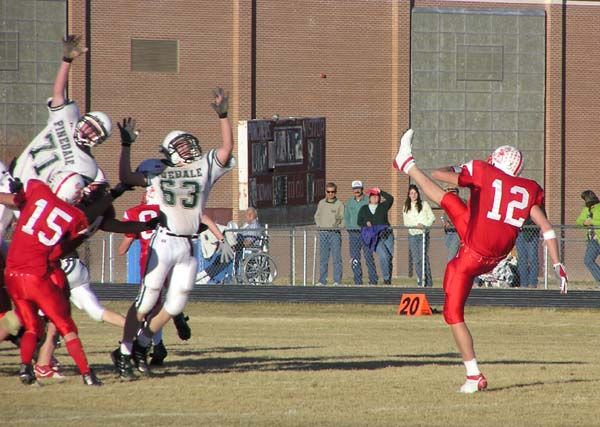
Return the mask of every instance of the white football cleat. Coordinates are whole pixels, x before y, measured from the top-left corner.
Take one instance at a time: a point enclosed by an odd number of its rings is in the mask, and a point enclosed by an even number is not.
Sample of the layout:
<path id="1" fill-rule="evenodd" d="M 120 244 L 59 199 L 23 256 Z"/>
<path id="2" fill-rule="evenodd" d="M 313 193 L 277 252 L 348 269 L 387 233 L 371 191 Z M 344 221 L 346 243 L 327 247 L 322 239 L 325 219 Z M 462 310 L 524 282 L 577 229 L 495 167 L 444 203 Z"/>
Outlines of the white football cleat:
<path id="1" fill-rule="evenodd" d="M 398 153 L 394 161 L 394 167 L 406 173 L 415 165 L 415 161 L 412 155 L 412 139 L 414 132 L 411 128 L 404 133 L 401 139 Z"/>
<path id="2" fill-rule="evenodd" d="M 459 391 L 462 393 L 469 393 L 469 394 L 485 390 L 487 387 L 487 380 L 484 375 L 480 373 L 479 375 L 467 376 L 465 383 L 461 387 Z"/>

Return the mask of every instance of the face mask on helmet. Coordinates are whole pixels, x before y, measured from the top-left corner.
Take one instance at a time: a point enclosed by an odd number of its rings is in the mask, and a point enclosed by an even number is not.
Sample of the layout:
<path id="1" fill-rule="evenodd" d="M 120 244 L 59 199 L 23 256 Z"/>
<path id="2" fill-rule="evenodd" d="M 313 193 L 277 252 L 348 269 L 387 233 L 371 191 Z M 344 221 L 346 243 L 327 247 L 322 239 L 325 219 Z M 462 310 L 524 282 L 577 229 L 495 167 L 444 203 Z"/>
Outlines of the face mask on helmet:
<path id="1" fill-rule="evenodd" d="M 173 165 L 177 165 L 181 162 L 186 163 L 190 163 L 201 158 L 202 154 L 202 151 L 197 138 L 191 134 L 181 131 L 171 131 L 165 138 L 161 146 L 161 152 L 166 156 L 168 161 Z"/>
<path id="2" fill-rule="evenodd" d="M 81 175 L 73 172 L 56 172 L 50 179 L 49 185 L 55 195 L 60 199 L 70 204 L 75 204 L 79 202 L 83 195 L 83 190 L 85 186 L 85 183 Z"/>
<path id="3" fill-rule="evenodd" d="M 511 176 L 518 176 L 521 172 L 523 168 L 523 156 L 520 150 L 508 145 L 505 145 L 497 148 L 490 156 L 488 159 L 488 163 L 489 163 Z"/>
<path id="4" fill-rule="evenodd" d="M 105 113 L 99 112 L 89 112 L 82 117 L 76 124 L 74 138 L 78 144 L 91 147 L 98 145 L 105 141 L 111 134 L 112 128 L 112 123 L 109 117 Z"/>

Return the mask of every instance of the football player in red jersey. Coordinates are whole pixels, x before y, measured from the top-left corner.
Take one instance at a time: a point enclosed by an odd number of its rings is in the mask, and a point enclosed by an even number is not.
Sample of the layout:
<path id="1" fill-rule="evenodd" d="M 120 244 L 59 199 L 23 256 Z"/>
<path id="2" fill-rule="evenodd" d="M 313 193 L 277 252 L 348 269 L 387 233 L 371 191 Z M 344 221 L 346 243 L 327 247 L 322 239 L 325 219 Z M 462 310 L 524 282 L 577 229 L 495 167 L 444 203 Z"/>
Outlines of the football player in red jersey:
<path id="1" fill-rule="evenodd" d="M 160 208 L 153 200 L 153 195 L 154 191 L 152 187 L 148 187 L 144 195 L 140 204 L 126 210 L 124 214 L 124 221 L 146 221 L 160 216 Z M 134 241 L 138 239 L 140 243 L 140 254 L 139 258 L 140 274 L 143 278 L 147 262 L 150 240 L 154 232 L 145 231 L 140 233 L 127 233 L 118 248 L 117 251 L 119 255 L 125 255 Z M 162 329 L 153 335 L 153 351 L 151 358 L 150 365 L 158 366 L 162 365 L 164 360 L 167 356 L 167 350 L 162 341 Z M 120 360 L 117 353 L 110 355 L 122 379 L 129 379 L 133 377 L 131 368 L 126 359 Z M 137 322 L 129 322 L 134 326 L 123 330 L 123 335 L 122 342 L 134 341 L 133 340 L 140 326 Z M 126 315 L 134 317 L 136 312 L 135 305 L 133 303 Z M 153 311 L 153 314 L 161 305 L 160 300 Z"/>
<path id="2" fill-rule="evenodd" d="M 37 341 L 43 332 L 41 321 L 37 313 L 40 308 L 57 328 L 64 340 L 67 349 L 82 374 L 84 384 L 96 386 L 102 384 L 90 368 L 81 342 L 77 334 L 77 328 L 70 314 L 68 301 L 65 297 L 66 278 L 59 265 L 48 261 L 52 249 L 66 239 L 75 238 L 87 229 L 89 224 L 84 212 L 72 206 L 81 199 L 84 185 L 83 177 L 73 172 L 58 172 L 52 176 L 49 186 L 41 181 L 33 179 L 28 181 L 24 190 L 19 181 L 13 180 L 11 184 L 11 193 L 0 193 L 0 203 L 20 210 L 21 214 L 16 226 L 8 253 L 4 274 L 6 287 L 25 328 L 20 347 L 21 356 L 20 379 L 25 384 L 37 383 L 31 362 Z"/>
<path id="3" fill-rule="evenodd" d="M 394 161 L 394 167 L 409 175 L 430 199 L 441 206 L 455 226 L 461 241 L 459 252 L 447 265 L 443 285 L 445 293 L 444 318 L 450 326 L 467 371 L 467 378 L 459 391 L 465 393 L 473 393 L 487 388 L 487 381 L 478 368 L 471 334 L 464 320 L 464 307 L 474 280 L 478 275 L 491 271 L 513 248 L 517 235 L 525 220 L 530 216 L 542 231 L 556 274 L 560 281 L 561 293 L 567 293 L 568 280 L 565 268 L 559 259 L 559 251 L 556 236 L 541 207 L 544 200 L 544 191 L 534 180 L 518 177 L 523 167 L 523 156 L 519 150 L 511 146 L 503 146 L 496 149 L 486 161 L 472 160 L 459 167 L 449 167 L 436 170 L 432 173 L 433 178 L 455 186 L 470 188 L 470 198 L 467 205 L 454 193 L 446 192 L 418 168 L 412 155 L 412 144 L 413 130 L 409 129 L 401 139 L 399 151 Z"/>

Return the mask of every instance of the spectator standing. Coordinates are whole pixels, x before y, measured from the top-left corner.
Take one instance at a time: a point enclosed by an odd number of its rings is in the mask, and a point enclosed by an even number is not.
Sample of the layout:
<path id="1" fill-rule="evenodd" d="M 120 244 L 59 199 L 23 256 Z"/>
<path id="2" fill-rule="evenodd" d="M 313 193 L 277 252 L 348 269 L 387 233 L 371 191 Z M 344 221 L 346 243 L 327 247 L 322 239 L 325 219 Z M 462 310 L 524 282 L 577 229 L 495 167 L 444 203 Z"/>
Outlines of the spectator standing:
<path id="1" fill-rule="evenodd" d="M 409 188 L 403 211 L 403 216 L 404 224 L 408 228 L 408 240 L 411 253 L 418 280 L 418 286 L 429 287 L 433 286 L 430 264 L 428 254 L 430 238 L 428 228 L 435 222 L 435 217 L 431 208 L 428 202 L 421 199 L 419 188 L 412 183 Z M 424 270 L 425 276 L 423 281 L 423 272 Z"/>
<path id="2" fill-rule="evenodd" d="M 378 280 L 377 273 L 372 252 L 370 251 L 361 238 L 360 227 L 358 224 L 358 214 L 361 208 L 369 204 L 369 198 L 363 193 L 363 183 L 359 180 L 352 181 L 352 188 L 353 196 L 347 201 L 344 212 L 344 221 L 349 237 L 349 249 L 351 266 L 353 273 L 355 285 L 363 285 L 363 276 L 361 260 L 361 250 L 365 259 L 368 271 L 370 285 L 376 285 Z"/>
<path id="3" fill-rule="evenodd" d="M 440 218 L 442 222 L 445 235 L 444 240 L 445 245 L 447 249 L 447 260 L 449 261 L 456 256 L 460 245 L 460 240 L 456 229 L 449 218 L 443 213 Z M 459 191 L 457 187 L 449 187 L 444 191 L 458 195 Z"/>
<path id="4" fill-rule="evenodd" d="M 377 188 L 371 188 L 367 193 L 369 200 L 369 204 L 362 207 L 359 212 L 357 222 L 361 229 L 361 236 L 366 245 L 370 248 L 371 252 L 375 251 L 378 255 L 384 284 L 391 284 L 393 255 L 394 251 L 394 236 L 388 218 L 388 213 L 393 204 L 394 200 L 392 195 Z"/>
<path id="5" fill-rule="evenodd" d="M 524 225 L 517 237 L 515 246 L 517 251 L 517 268 L 519 276 L 519 286 L 523 288 L 536 288 L 538 283 L 538 268 L 539 238 L 539 229 L 530 217 L 525 220 Z"/>
<path id="6" fill-rule="evenodd" d="M 343 270 L 341 256 L 341 238 L 340 227 L 344 227 L 344 206 L 342 202 L 337 199 L 337 185 L 330 181 L 326 186 L 326 197 L 319 202 L 314 217 L 315 223 L 319 229 L 320 255 L 320 273 L 318 285 L 327 285 L 328 265 L 330 254 L 333 260 L 333 276 L 334 286 L 341 283 Z"/>
<path id="7" fill-rule="evenodd" d="M 597 283 L 600 283 L 600 266 L 595 262 L 600 253 L 600 229 L 595 227 L 600 227 L 600 201 L 596 195 L 592 190 L 586 190 L 581 193 L 581 198 L 585 201 L 585 206 L 577 218 L 575 223 L 579 226 L 588 228 L 587 237 L 588 241 L 584 259 L 584 263 L 586 267 L 591 273 Z"/>

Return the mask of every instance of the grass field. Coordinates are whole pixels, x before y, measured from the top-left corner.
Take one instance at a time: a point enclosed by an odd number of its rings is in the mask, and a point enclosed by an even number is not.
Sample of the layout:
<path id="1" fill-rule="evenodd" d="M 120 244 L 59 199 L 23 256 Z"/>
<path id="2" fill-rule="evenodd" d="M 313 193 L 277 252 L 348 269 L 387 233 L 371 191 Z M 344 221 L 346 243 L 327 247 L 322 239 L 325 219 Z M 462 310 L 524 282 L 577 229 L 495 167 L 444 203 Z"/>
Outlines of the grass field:
<path id="1" fill-rule="evenodd" d="M 50 382 L 41 387 L 24 387 L 15 375 L 18 364 L 18 352 L 10 343 L 0 343 L 0 403 L 2 426 L 100 426 L 123 425 L 222 426 L 237 425 L 276 426 L 394 426 L 398 425 L 489 426 L 552 426 L 599 425 L 600 374 L 599 313 L 595 311 L 481 308 L 468 309 L 467 317 L 475 338 L 480 366 L 489 380 L 489 391 L 466 396 L 457 392 L 465 373 L 442 315 L 416 318 L 399 317 L 392 306 L 277 304 L 191 304 L 187 307 L 194 336 L 187 342 L 179 341 L 171 324 L 164 333 L 169 356 L 156 378 L 120 383 L 113 372 L 108 353 L 119 340 L 120 331 L 108 325 L 97 325 L 79 312 L 75 314 L 90 360 L 105 384 L 101 389 L 84 387 L 63 347 L 57 352 L 69 378 L 63 383 Z M 125 303 L 109 303 L 111 307 L 124 311 Z"/>

